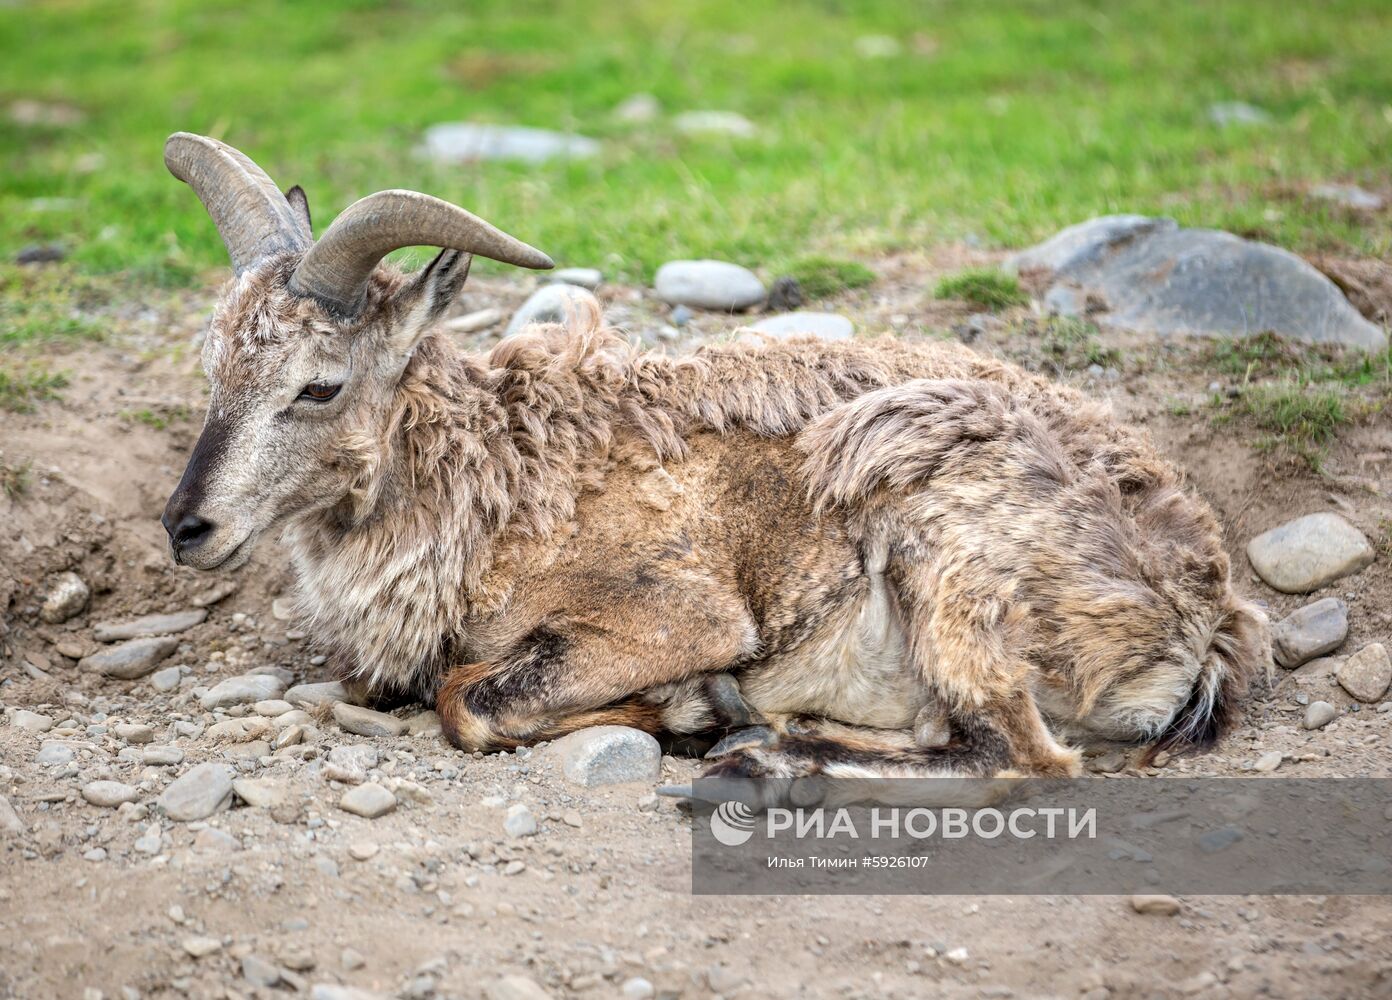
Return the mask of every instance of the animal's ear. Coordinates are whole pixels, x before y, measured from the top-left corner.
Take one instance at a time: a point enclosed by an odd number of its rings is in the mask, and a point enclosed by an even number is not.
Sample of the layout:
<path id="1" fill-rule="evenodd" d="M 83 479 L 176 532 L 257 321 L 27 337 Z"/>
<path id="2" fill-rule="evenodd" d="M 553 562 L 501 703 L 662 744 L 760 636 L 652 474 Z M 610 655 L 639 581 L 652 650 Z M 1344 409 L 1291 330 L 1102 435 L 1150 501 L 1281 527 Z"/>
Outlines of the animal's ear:
<path id="1" fill-rule="evenodd" d="M 290 205 L 296 217 L 302 224 L 306 235 L 312 235 L 312 227 L 311 216 L 306 193 L 301 186 L 295 185 L 284 192 L 286 200 Z"/>
<path id="2" fill-rule="evenodd" d="M 403 355 L 408 354 L 441 317 L 456 297 L 466 281 L 473 255 L 457 250 L 445 249 L 393 296 L 391 303 L 395 316 L 390 337 L 390 347 L 393 352 Z"/>

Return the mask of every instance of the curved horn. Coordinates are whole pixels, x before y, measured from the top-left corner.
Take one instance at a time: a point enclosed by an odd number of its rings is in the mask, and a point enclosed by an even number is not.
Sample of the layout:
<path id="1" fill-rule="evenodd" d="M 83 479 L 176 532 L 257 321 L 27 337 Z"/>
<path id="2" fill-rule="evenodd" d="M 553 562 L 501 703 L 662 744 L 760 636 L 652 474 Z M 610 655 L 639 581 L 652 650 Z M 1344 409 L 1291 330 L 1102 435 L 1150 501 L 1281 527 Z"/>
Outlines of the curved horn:
<path id="1" fill-rule="evenodd" d="M 172 174 L 192 187 L 204 205 L 222 237 L 235 271 L 239 274 L 270 254 L 304 249 L 312 241 L 290 204 L 264 171 L 238 150 L 212 138 L 181 132 L 170 136 L 164 147 L 164 161 Z"/>
<path id="2" fill-rule="evenodd" d="M 412 191 L 388 190 L 367 196 L 347 208 L 308 251 L 293 274 L 289 287 L 295 294 L 312 296 L 350 317 L 361 310 L 368 280 L 380 260 L 391 251 L 407 246 L 428 245 L 467 252 L 527 268 L 548 269 L 555 265 L 548 255 L 504 233 L 478 217 L 443 200 Z"/>

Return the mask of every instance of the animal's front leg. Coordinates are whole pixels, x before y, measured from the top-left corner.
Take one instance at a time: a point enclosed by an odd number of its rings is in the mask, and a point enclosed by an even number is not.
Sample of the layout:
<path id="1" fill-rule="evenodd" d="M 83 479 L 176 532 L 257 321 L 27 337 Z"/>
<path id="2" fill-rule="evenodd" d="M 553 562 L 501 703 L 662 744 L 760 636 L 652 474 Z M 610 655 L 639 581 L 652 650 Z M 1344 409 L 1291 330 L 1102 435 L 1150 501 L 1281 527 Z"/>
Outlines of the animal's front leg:
<path id="1" fill-rule="evenodd" d="M 650 637 L 663 634 L 646 629 L 607 630 L 590 623 L 566 621 L 535 629 L 500 660 L 457 666 L 448 673 L 436 701 L 446 737 L 463 749 L 510 748 L 598 725 L 624 725 L 655 732 L 664 728 L 663 706 L 637 697 L 644 691 L 728 666 L 741 652 L 739 633 L 716 630 L 695 642 L 652 641 Z"/>

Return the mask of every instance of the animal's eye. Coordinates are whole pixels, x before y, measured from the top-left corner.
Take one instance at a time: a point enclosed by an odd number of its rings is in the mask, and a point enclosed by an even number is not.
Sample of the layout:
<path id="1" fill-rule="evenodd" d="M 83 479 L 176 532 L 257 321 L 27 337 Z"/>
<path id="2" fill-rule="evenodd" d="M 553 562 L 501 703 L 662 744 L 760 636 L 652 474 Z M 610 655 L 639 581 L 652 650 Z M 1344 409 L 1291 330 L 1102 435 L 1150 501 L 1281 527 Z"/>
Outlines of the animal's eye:
<path id="1" fill-rule="evenodd" d="M 342 388 L 342 384 L 335 384 L 319 382 L 307 384 L 300 393 L 299 398 L 312 400 L 318 402 L 326 402 L 334 398 Z"/>

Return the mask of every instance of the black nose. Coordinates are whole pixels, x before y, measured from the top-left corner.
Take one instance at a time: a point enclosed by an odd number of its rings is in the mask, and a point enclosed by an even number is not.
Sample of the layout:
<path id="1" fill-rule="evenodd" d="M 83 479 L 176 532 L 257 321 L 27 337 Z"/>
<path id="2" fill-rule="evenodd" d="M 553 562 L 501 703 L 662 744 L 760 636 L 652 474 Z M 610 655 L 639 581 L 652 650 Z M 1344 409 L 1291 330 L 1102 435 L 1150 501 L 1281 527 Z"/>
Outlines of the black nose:
<path id="1" fill-rule="evenodd" d="M 196 547 L 206 540 L 215 528 L 213 523 L 193 514 L 184 514 L 175 524 L 167 513 L 160 519 L 169 536 L 172 548 L 177 553 Z"/>

